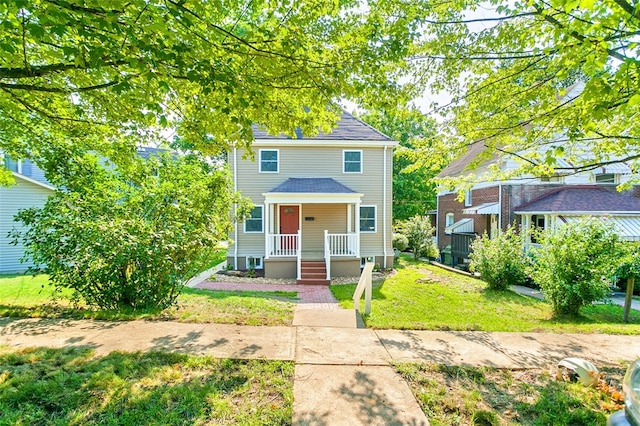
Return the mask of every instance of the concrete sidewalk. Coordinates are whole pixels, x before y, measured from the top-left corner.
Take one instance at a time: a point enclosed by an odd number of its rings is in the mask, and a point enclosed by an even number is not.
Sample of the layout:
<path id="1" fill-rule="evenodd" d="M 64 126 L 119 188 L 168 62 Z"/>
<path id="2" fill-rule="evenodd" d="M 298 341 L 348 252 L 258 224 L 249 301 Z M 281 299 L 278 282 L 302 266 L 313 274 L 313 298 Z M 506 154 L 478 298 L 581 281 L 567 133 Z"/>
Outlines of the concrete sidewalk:
<path id="1" fill-rule="evenodd" d="M 576 334 L 516 333 L 379 330 L 358 328 L 354 310 L 329 309 L 325 310 L 297 310 L 295 320 L 300 325 L 292 327 L 264 327 L 148 321 L 108 322 L 80 320 L 22 319 L 0 318 L 0 343 L 20 348 L 38 346 L 58 348 L 71 347 L 91 347 L 99 356 L 114 351 L 140 351 L 157 350 L 210 355 L 221 358 L 286 360 L 295 362 L 293 423 L 297 425 L 316 424 L 382 425 L 395 424 L 427 425 L 428 421 L 407 385 L 389 364 L 398 361 L 414 361 L 451 365 L 486 366 L 501 368 L 536 368 L 556 364 L 560 359 L 570 356 L 585 358 L 598 366 L 615 365 L 620 361 L 632 361 L 640 356 L 640 336 Z"/>

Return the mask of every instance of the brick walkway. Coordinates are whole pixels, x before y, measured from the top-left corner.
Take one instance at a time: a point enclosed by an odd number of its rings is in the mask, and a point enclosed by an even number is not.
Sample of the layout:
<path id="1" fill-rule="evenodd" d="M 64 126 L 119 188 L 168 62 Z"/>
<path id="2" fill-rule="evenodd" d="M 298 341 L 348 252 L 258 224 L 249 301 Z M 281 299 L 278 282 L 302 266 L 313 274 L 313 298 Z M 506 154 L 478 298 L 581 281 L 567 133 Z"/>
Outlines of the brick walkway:
<path id="1" fill-rule="evenodd" d="M 274 284 L 233 283 L 229 283 L 214 281 L 204 281 L 196 285 L 196 288 L 215 290 L 232 291 L 274 291 L 297 292 L 298 298 L 297 303 L 297 309 L 340 309 L 337 299 L 333 295 L 327 286 L 319 285 Z"/>

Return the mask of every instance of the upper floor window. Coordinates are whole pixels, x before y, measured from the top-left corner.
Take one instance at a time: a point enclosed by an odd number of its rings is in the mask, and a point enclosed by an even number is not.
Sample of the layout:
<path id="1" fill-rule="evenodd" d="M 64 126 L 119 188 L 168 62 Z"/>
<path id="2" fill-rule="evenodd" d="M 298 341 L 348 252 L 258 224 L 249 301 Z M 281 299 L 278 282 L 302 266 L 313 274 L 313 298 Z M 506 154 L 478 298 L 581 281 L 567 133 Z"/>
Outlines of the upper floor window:
<path id="1" fill-rule="evenodd" d="M 15 160 L 10 157 L 9 155 L 5 154 L 4 157 L 4 166 L 8 169 L 14 172 L 19 173 L 20 173 L 21 169 L 19 160 Z"/>
<path id="2" fill-rule="evenodd" d="M 346 149 L 343 153 L 343 173 L 362 173 L 362 151 L 348 151 Z"/>
<path id="3" fill-rule="evenodd" d="M 360 232 L 376 232 L 376 206 L 360 206 Z"/>
<path id="4" fill-rule="evenodd" d="M 464 206 L 467 207 L 472 206 L 472 189 L 468 189 L 465 193 Z"/>
<path id="5" fill-rule="evenodd" d="M 262 149 L 259 151 L 260 171 L 262 173 L 279 173 L 279 150 L 270 150 Z"/>
<path id="6" fill-rule="evenodd" d="M 564 179 L 564 177 L 560 175 L 553 175 L 551 176 L 542 176 L 540 179 L 541 182 L 546 183 L 562 183 Z"/>
<path id="7" fill-rule="evenodd" d="M 603 173 L 601 174 L 596 174 L 595 177 L 595 182 L 598 183 L 614 184 L 619 183 L 618 175 L 613 173 Z"/>
<path id="8" fill-rule="evenodd" d="M 244 233 L 259 233 L 263 232 L 263 206 L 255 206 L 252 210 L 249 218 L 246 219 Z"/>

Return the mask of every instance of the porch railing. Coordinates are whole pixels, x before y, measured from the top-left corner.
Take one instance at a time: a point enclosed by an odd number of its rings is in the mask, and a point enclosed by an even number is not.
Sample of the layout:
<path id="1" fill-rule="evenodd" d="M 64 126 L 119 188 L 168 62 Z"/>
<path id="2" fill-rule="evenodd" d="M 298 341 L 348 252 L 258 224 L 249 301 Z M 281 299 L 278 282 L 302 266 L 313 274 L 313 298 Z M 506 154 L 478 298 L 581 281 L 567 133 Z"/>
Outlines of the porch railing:
<path id="1" fill-rule="evenodd" d="M 325 231 L 325 246 L 329 251 L 331 256 L 350 256 L 357 257 L 358 255 L 357 233 L 331 234 Z"/>
<path id="2" fill-rule="evenodd" d="M 300 231 L 296 234 L 268 234 L 267 239 L 267 257 L 286 257 L 299 256 L 301 241 Z"/>

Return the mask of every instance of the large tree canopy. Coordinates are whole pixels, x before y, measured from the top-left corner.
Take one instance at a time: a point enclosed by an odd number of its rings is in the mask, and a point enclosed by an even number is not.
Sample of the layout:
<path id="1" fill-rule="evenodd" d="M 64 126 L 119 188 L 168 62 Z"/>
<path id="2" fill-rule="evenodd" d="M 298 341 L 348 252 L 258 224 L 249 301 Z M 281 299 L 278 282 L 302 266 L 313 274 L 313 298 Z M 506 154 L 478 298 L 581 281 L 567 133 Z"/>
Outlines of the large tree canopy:
<path id="1" fill-rule="evenodd" d="M 398 102 L 399 86 L 395 83 L 420 25 L 414 14 L 419 10 L 400 3 L 372 0 L 363 8 L 357 0 L 284 1 L 246 0 L 215 1 L 195 0 L 0 0 L 0 150 L 14 157 L 30 157 L 54 175 L 70 157 L 91 149 L 116 160 L 132 156 L 134 146 L 173 131 L 193 148 L 212 155 L 235 143 L 250 141 L 252 123 L 267 127 L 272 133 L 293 132 L 297 125 L 310 134 L 335 122 L 338 114 L 327 106 L 340 99 L 371 100 L 379 104 Z"/>
<path id="2" fill-rule="evenodd" d="M 430 153 L 439 141 L 436 137 L 436 126 L 434 121 L 427 117 L 416 108 L 412 107 L 407 109 L 373 110 L 361 116 L 363 120 L 399 142 L 400 146 L 394 151 L 393 176 L 393 220 L 407 220 L 417 215 L 423 216 L 427 210 L 436 208 L 436 188 L 432 179 L 440 170 L 444 166 L 443 162 L 432 161 L 430 167 L 425 167 L 420 163 L 420 158 Z"/>
<path id="3" fill-rule="evenodd" d="M 481 3 L 469 0 L 455 0 L 451 2 L 432 3 L 424 33 L 423 55 L 417 58 L 424 81 L 429 81 L 431 90 L 445 90 L 454 96 L 452 103 L 438 108 L 449 120 L 454 152 L 460 152 L 473 143 L 486 145 L 485 155 L 479 161 L 497 153 L 518 154 L 523 170 L 542 174 L 590 170 L 620 159 L 636 164 L 639 157 L 640 128 L 637 124 L 640 111 L 640 89 L 638 47 L 640 9 L 637 2 L 622 0 L 523 0 L 519 1 L 491 0 Z M 563 156 L 571 165 L 556 160 Z"/>

